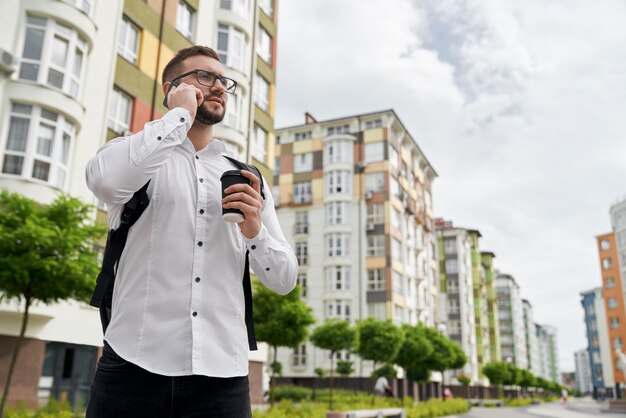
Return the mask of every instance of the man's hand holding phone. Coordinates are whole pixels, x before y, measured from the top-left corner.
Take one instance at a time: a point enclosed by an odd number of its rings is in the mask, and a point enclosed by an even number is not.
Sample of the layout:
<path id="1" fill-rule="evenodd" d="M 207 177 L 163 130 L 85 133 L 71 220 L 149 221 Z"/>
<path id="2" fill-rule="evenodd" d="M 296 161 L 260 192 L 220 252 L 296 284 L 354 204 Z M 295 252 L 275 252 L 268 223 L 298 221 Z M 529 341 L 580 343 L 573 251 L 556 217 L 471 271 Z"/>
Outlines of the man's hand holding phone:
<path id="1" fill-rule="evenodd" d="M 204 96 L 201 90 L 192 85 L 184 83 L 173 82 L 168 88 L 163 105 L 169 109 L 177 107 L 182 107 L 189 111 L 192 119 L 195 119 L 197 108 L 201 106 L 204 101 Z"/>

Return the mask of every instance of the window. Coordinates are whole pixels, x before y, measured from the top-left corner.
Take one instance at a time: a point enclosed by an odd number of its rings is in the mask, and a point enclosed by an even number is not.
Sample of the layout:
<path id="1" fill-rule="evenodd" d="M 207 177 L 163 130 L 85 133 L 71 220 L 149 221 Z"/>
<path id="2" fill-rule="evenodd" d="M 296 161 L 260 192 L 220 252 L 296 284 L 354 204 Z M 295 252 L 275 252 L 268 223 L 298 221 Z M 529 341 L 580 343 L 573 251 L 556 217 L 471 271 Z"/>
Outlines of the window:
<path id="1" fill-rule="evenodd" d="M 588 305 L 587 306 L 586 311 L 587 309 L 587 315 L 591 317 L 594 316 L 595 316 L 595 310 L 594 305 L 590 305 L 592 304 Z"/>
<path id="2" fill-rule="evenodd" d="M 382 302 L 384 303 L 368 303 L 368 316 L 371 317 L 381 320 L 385 320 L 387 319 L 386 308 L 386 303 Z"/>
<path id="3" fill-rule="evenodd" d="M 294 154 L 293 157 L 294 163 L 293 168 L 295 173 L 311 172 L 313 169 L 313 152 L 298 154 Z"/>
<path id="4" fill-rule="evenodd" d="M 307 234 L 308 232 L 308 212 L 306 211 L 295 212 L 296 223 L 295 224 L 295 233 L 298 234 Z"/>
<path id="5" fill-rule="evenodd" d="M 450 239 L 445 239 L 444 242 L 444 251 L 446 255 L 455 254 L 457 253 L 457 242 L 456 238 L 452 238 Z"/>
<path id="6" fill-rule="evenodd" d="M 603 269 L 608 269 L 612 267 L 612 262 L 611 258 L 606 257 L 608 258 L 602 258 L 602 263 Z"/>
<path id="7" fill-rule="evenodd" d="M 457 299 L 448 299 L 448 313 L 451 314 L 458 314 L 460 313 L 460 309 L 459 302 Z"/>
<path id="8" fill-rule="evenodd" d="M 327 249 L 326 253 L 328 257 L 345 257 L 350 255 L 350 235 L 346 233 L 335 233 L 331 234 L 328 234 L 326 238 Z"/>
<path id="9" fill-rule="evenodd" d="M 295 141 L 299 141 L 312 138 L 312 131 L 306 131 L 308 132 L 303 132 L 295 133 Z"/>
<path id="10" fill-rule="evenodd" d="M 617 301 L 615 297 L 609 297 L 607 301 L 608 307 L 609 309 L 613 309 L 617 308 Z"/>
<path id="11" fill-rule="evenodd" d="M 367 235 L 367 256 L 385 256 L 385 235 Z"/>
<path id="12" fill-rule="evenodd" d="M 369 143 L 365 144 L 365 155 L 364 162 L 365 164 L 373 162 L 382 161 L 384 160 L 384 150 L 385 142 L 375 142 L 373 143 Z"/>
<path id="13" fill-rule="evenodd" d="M 346 124 L 345 125 L 333 127 L 328 127 L 327 130 L 327 136 L 342 134 L 348 134 L 349 132 L 349 126 L 350 125 Z"/>
<path id="14" fill-rule="evenodd" d="M 193 38 L 193 34 L 195 17 L 195 12 L 185 1 L 180 1 L 177 8 L 176 23 L 176 28 L 182 35 L 191 40 Z"/>
<path id="15" fill-rule="evenodd" d="M 350 267 L 346 266 L 334 266 L 325 268 L 326 286 L 326 291 L 329 292 L 344 291 L 350 289 Z"/>
<path id="16" fill-rule="evenodd" d="M 248 0 L 220 0 L 220 8 L 224 10 L 229 10 L 238 15 L 246 19 L 249 13 L 248 4 Z"/>
<path id="17" fill-rule="evenodd" d="M 456 335 L 460 334 L 460 321 L 455 319 L 448 321 L 448 331 L 450 335 Z"/>
<path id="18" fill-rule="evenodd" d="M 382 127 L 382 123 L 381 119 L 375 119 L 377 120 L 367 121 L 365 123 L 365 129 L 369 129 L 378 128 Z"/>
<path id="19" fill-rule="evenodd" d="M 140 29 L 125 16 L 124 16 L 120 25 L 118 36 L 117 53 L 130 62 L 136 64 L 138 60 L 138 56 L 140 39 Z"/>
<path id="20" fill-rule="evenodd" d="M 445 269 L 446 273 L 452 273 L 450 274 L 458 273 L 458 263 L 457 259 L 446 259 L 445 262 Z"/>
<path id="21" fill-rule="evenodd" d="M 293 203 L 310 203 L 312 199 L 311 192 L 311 181 L 295 183 L 293 185 Z"/>
<path id="22" fill-rule="evenodd" d="M 611 317 L 610 320 L 610 325 L 612 329 L 616 329 L 620 327 L 620 324 L 619 317 Z"/>
<path id="23" fill-rule="evenodd" d="M 392 225 L 395 228 L 399 231 L 403 230 L 402 229 L 402 224 L 401 226 L 402 218 L 401 213 L 397 209 L 392 207 L 391 215 Z"/>
<path id="24" fill-rule="evenodd" d="M 352 163 L 352 143 L 344 140 L 335 140 L 327 142 L 326 149 L 326 160 L 327 164 L 342 163 Z"/>
<path id="25" fill-rule="evenodd" d="M 292 357 L 292 366 L 296 367 L 301 366 L 306 366 L 306 358 L 307 360 L 306 351 L 306 344 L 301 344 L 294 349 Z"/>
<path id="26" fill-rule="evenodd" d="M 613 277 L 607 277 L 605 283 L 605 287 L 608 289 L 614 288 L 615 287 L 615 283 Z"/>
<path id="27" fill-rule="evenodd" d="M 87 15 L 90 16 L 93 5 L 93 0 L 64 0 L 67 2 L 74 5 L 77 8 L 82 11 Z"/>
<path id="28" fill-rule="evenodd" d="M 446 288 L 448 293 L 458 293 L 458 279 L 447 279 Z"/>
<path id="29" fill-rule="evenodd" d="M 592 360 L 594 364 L 599 364 L 601 363 L 600 354 L 598 351 L 593 351 L 592 356 Z"/>
<path id="30" fill-rule="evenodd" d="M 268 111 L 269 103 L 269 82 L 263 78 L 260 74 L 256 73 L 254 83 L 254 103 L 261 109 L 266 112 Z"/>
<path id="31" fill-rule="evenodd" d="M 367 271 L 368 277 L 367 289 L 371 291 L 385 290 L 386 281 L 385 278 L 384 269 L 371 269 Z"/>
<path id="32" fill-rule="evenodd" d="M 240 71 L 244 71 L 244 57 L 245 37 L 244 33 L 235 27 L 223 24 L 219 24 L 218 29 L 217 52 L 222 63 L 227 66 Z"/>
<path id="33" fill-rule="evenodd" d="M 398 240 L 396 238 L 392 238 L 391 242 L 392 244 L 392 257 L 397 260 L 402 261 L 402 243 Z"/>
<path id="34" fill-rule="evenodd" d="M 267 132 L 260 127 L 261 126 L 255 125 L 254 136 L 251 153 L 253 158 L 260 162 L 264 163 L 266 158 L 267 138 Z"/>
<path id="35" fill-rule="evenodd" d="M 391 176 L 390 189 L 391 195 L 399 198 L 401 195 L 401 190 L 400 185 L 398 181 L 395 177 Z"/>
<path id="36" fill-rule="evenodd" d="M 131 118 L 133 103 L 133 98 L 116 88 L 114 88 L 110 98 L 107 122 L 107 127 L 119 134 L 123 134 L 130 129 Z"/>
<path id="37" fill-rule="evenodd" d="M 48 85 L 60 89 L 77 99 L 82 78 L 83 62 L 86 51 L 86 41 L 81 38 L 76 31 L 53 20 L 31 16 L 27 16 L 27 21 L 25 39 L 20 67 L 19 78 L 23 80 L 29 80 Z"/>
<path id="38" fill-rule="evenodd" d="M 258 4 L 261 9 L 267 16 L 272 17 L 273 15 L 273 8 L 272 4 L 273 0 L 258 0 Z"/>
<path id="39" fill-rule="evenodd" d="M 344 225 L 349 223 L 349 214 L 350 206 L 348 202 L 330 202 L 326 204 L 326 224 L 330 226 L 331 225 Z"/>
<path id="40" fill-rule="evenodd" d="M 397 170 L 398 169 L 399 159 L 399 155 L 397 150 L 392 146 L 390 148 L 389 158 L 391 169 Z"/>
<path id="41" fill-rule="evenodd" d="M 614 337 L 612 341 L 613 347 L 615 349 L 621 349 L 623 344 L 622 341 L 621 337 Z M 593 337 L 597 340 L 598 337 L 596 336 Z M 598 344 L 594 345 L 597 346 L 598 346 Z"/>
<path id="42" fill-rule="evenodd" d="M 75 134 L 75 126 L 65 119 L 62 115 L 43 108 L 28 105 L 13 103 L 11 107 L 9 127 L 2 167 L 2 173 L 16 175 L 45 181 L 61 189 L 65 189 L 65 181 L 69 163 L 70 150 Z"/>
<path id="43" fill-rule="evenodd" d="M 402 307 L 395 305 L 394 306 L 394 323 L 398 326 L 402 325 L 404 322 L 404 311 Z"/>
<path id="44" fill-rule="evenodd" d="M 334 170 L 326 173 L 326 189 L 328 194 L 350 193 L 350 172 L 345 170 Z"/>
<path id="45" fill-rule="evenodd" d="M 226 108 L 226 113 L 224 119 L 224 124 L 229 127 L 239 131 L 241 131 L 241 125 L 242 116 L 241 118 L 242 106 L 242 98 L 238 91 L 229 95 L 228 100 L 228 104 Z"/>
<path id="46" fill-rule="evenodd" d="M 610 243 L 608 239 L 603 239 L 601 242 L 600 246 L 603 251 L 606 251 L 610 249 Z"/>
<path id="47" fill-rule="evenodd" d="M 256 50 L 257 53 L 267 64 L 271 64 L 272 56 L 271 45 L 272 47 L 272 39 L 268 32 L 259 25 L 258 28 L 258 32 Z"/>
<path id="48" fill-rule="evenodd" d="M 297 278 L 297 283 L 301 290 L 301 297 L 306 299 L 307 295 L 307 274 L 305 273 L 298 273 Z"/>
<path id="49" fill-rule="evenodd" d="M 384 223 L 384 208 L 383 203 L 378 203 L 376 204 L 370 204 L 366 206 L 367 215 L 366 216 L 367 223 L 376 224 L 380 224 Z"/>
<path id="50" fill-rule="evenodd" d="M 326 302 L 326 318 L 328 319 L 333 318 L 343 320 L 350 320 L 350 302 L 342 300 L 334 300 Z"/>
<path id="51" fill-rule="evenodd" d="M 401 295 L 404 293 L 404 283 L 402 275 L 398 272 L 394 270 L 392 273 L 392 286 L 393 292 L 394 292 Z"/>
<path id="52" fill-rule="evenodd" d="M 295 243 L 295 254 L 297 258 L 298 263 L 301 267 L 308 264 L 308 245 L 309 244 L 300 242 L 301 243 Z"/>
<path id="53" fill-rule="evenodd" d="M 375 193 L 384 191 L 384 173 L 380 172 L 378 173 L 374 173 L 366 174 L 365 183 L 365 187 L 366 193 L 369 192 Z"/>

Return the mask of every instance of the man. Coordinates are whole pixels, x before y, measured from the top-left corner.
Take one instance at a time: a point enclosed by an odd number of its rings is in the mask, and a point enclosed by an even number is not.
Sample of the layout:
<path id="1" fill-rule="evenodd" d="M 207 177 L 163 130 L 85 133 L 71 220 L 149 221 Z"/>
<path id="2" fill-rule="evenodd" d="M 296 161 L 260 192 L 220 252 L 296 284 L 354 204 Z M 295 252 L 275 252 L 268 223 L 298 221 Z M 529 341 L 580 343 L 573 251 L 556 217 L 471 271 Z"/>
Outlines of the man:
<path id="1" fill-rule="evenodd" d="M 249 171 L 240 171 L 252 184 L 236 184 L 225 190 L 229 195 L 222 201 L 220 178 L 223 172 L 236 168 L 221 154 L 226 151 L 223 143 L 213 138 L 213 125 L 220 122 L 225 114 L 229 94 L 236 89 L 236 83 L 225 76 L 218 56 L 210 47 L 195 46 L 179 51 L 163 70 L 163 88 L 170 110 L 160 119 L 147 123 L 141 132 L 108 142 L 88 164 L 86 170 L 87 184 L 96 196 L 108 205 L 110 230 L 119 227 L 123 205 L 148 181 L 149 206 L 130 230 L 117 270 L 112 302 L 112 316 L 104 337 L 105 345 L 92 386 L 87 418 L 116 417 L 205 417 L 234 418 L 251 417 L 248 378 L 248 348 L 242 280 L 245 267 L 245 252 L 249 251 L 250 266 L 264 285 L 280 294 L 286 294 L 294 288 L 297 274 L 297 261 L 280 228 L 269 189 L 265 188 L 263 201 L 259 178 Z M 237 225 L 222 220 L 222 207 L 240 209 L 245 220 Z"/>

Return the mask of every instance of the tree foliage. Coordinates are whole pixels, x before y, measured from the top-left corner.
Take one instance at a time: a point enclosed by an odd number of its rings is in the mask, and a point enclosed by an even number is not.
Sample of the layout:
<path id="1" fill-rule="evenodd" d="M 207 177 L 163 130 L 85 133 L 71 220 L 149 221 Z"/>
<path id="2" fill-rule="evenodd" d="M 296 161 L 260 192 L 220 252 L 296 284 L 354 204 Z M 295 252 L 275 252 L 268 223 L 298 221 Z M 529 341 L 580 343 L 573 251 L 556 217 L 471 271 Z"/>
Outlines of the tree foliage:
<path id="1" fill-rule="evenodd" d="M 399 350 L 403 339 L 403 334 L 401 330 L 389 321 L 382 321 L 372 318 L 368 318 L 357 325 L 358 336 L 357 351 L 361 358 L 374 361 L 374 363 L 387 361 L 394 358 Z"/>
<path id="2" fill-rule="evenodd" d="M 395 359 L 394 363 L 400 366 L 408 373 L 419 373 L 420 370 L 426 370 L 430 372 L 428 361 L 434 350 L 433 344 L 428 338 L 425 325 L 419 324 L 414 326 L 407 325 L 403 325 L 401 329 L 404 336 L 403 341 Z"/>
<path id="3" fill-rule="evenodd" d="M 24 309 L 20 331 L 12 356 L 0 406 L 0 416 L 2 416 L 14 368 L 27 327 L 30 307 L 37 301 L 47 304 L 70 299 L 87 301 L 93 291 L 99 268 L 94 244 L 104 236 L 106 229 L 91 222 L 91 206 L 83 203 L 79 200 L 62 194 L 50 204 L 45 205 L 16 193 L 1 191 L 0 196 L 0 289 L 3 298 L 11 299 L 24 304 Z"/>

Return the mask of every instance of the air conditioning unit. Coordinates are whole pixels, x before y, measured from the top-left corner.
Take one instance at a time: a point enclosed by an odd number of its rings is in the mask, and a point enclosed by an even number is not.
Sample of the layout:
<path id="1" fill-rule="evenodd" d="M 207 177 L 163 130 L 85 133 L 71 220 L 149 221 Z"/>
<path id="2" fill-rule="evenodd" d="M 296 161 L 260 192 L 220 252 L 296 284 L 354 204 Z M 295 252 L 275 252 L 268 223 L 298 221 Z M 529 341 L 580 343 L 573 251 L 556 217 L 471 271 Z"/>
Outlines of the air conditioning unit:
<path id="1" fill-rule="evenodd" d="M 366 229 L 367 231 L 371 231 L 375 229 L 375 224 L 373 223 L 367 223 L 366 225 Z"/>
<path id="2" fill-rule="evenodd" d="M 16 57 L 15 57 L 9 52 L 1 48 L 0 49 L 0 70 L 8 74 L 10 74 L 17 70 L 18 66 L 18 61 Z"/>
<path id="3" fill-rule="evenodd" d="M 365 198 L 367 199 L 371 199 L 373 196 L 373 192 L 371 191 L 367 191 L 365 194 Z"/>

